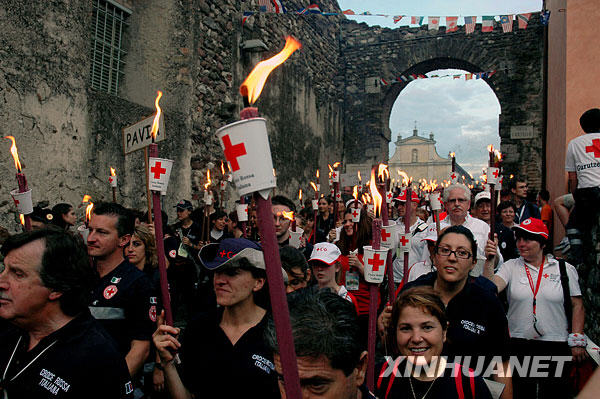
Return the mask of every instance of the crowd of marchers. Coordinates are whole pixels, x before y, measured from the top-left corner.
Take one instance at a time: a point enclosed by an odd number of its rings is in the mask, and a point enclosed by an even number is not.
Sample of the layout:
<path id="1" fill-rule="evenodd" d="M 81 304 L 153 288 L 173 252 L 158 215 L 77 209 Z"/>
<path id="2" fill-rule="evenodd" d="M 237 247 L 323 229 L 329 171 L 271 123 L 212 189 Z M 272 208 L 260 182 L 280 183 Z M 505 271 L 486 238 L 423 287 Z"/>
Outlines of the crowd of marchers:
<path id="1" fill-rule="evenodd" d="M 598 372 L 588 380 L 580 378 L 591 362 L 586 349 L 584 298 L 577 270 L 591 261 L 600 212 L 600 167 L 592 167 L 600 157 L 600 108 L 584 112 L 579 122 L 584 133 L 570 142 L 567 151 L 568 192 L 552 200 L 547 190 L 530 193 L 527 178 L 517 175 L 496 196 L 485 190 L 476 193 L 460 183 L 441 188 L 443 212 L 431 212 L 430 204 L 413 191 L 398 187 L 388 208 L 389 217 L 408 229 L 411 243 L 408 255 L 392 251 L 393 289 L 387 280 L 374 292 L 365 278 L 364 248 L 373 241 L 373 212 L 345 187 L 340 199 L 321 195 L 315 210 L 310 200 L 299 206 L 283 195 L 272 196 L 272 213 L 287 298 L 301 389 L 304 398 L 543 398 L 596 397 L 600 388 Z M 236 214 L 211 204 L 197 209 L 185 198 L 174 205 L 177 221 L 169 225 L 167 212 L 162 212 L 164 259 L 158 259 L 154 225 L 148 214 L 107 202 L 94 204 L 84 237 L 72 229 L 77 219 L 72 205 L 61 203 L 48 210 L 37 206 L 31 216 L 32 231 L 2 236 L 0 282 L 0 396 L 7 398 L 192 398 L 215 396 L 226 398 L 286 398 L 282 359 L 270 301 L 265 261 L 254 201 L 249 195 L 248 222 L 241 222 Z M 166 325 L 158 262 L 165 264 L 175 325 Z M 370 304 L 377 303 L 376 331 L 369 331 Z M 376 352 L 367 352 L 368 336 L 377 333 Z M 553 237 L 556 222 L 565 226 L 566 237 Z M 300 239 L 291 240 L 292 212 Z M 375 357 L 375 369 L 369 370 L 369 356 Z M 541 360 L 544 374 L 533 370 Z M 374 375 L 373 384 L 367 384 L 369 372 Z"/>

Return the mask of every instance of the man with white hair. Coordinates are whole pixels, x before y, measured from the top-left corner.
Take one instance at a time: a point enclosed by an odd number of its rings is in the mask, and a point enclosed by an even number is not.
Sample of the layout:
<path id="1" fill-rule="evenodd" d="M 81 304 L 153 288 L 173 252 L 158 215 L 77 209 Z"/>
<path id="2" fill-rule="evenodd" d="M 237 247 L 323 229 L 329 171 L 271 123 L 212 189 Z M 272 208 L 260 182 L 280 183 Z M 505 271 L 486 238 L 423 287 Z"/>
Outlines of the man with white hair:
<path id="1" fill-rule="evenodd" d="M 450 226 L 461 225 L 469 229 L 473 234 L 477 243 L 477 264 L 470 274 L 476 276 L 481 274 L 486 257 L 486 246 L 491 250 L 497 251 L 495 243 L 491 240 L 489 240 L 490 226 L 486 223 L 479 219 L 472 217 L 469 213 L 471 202 L 471 192 L 469 188 L 462 184 L 453 184 L 444 189 L 443 200 L 447 214 L 446 218 L 440 221 L 440 230 Z M 434 222 L 427 229 L 429 237 L 436 230 L 436 226 Z M 422 260 L 429 258 L 429 252 L 426 248 Z"/>

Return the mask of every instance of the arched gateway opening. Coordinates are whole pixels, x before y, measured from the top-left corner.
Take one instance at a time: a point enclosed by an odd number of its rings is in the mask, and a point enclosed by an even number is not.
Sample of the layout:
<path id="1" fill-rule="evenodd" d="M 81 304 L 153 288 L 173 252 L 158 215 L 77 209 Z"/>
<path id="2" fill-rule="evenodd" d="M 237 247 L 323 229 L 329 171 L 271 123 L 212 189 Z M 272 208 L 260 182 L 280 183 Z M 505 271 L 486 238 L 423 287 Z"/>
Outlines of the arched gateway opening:
<path id="1" fill-rule="evenodd" d="M 392 107 L 399 94 L 409 83 L 400 78 L 412 75 L 423 75 L 438 69 L 458 69 L 473 73 L 496 71 L 483 78 L 498 98 L 501 110 L 498 127 L 501 151 L 506 155 L 503 164 L 505 174 L 525 174 L 533 188 L 541 189 L 544 164 L 544 140 L 545 136 L 543 78 L 543 27 L 537 17 L 532 19 L 526 30 L 517 30 L 507 35 L 500 30 L 483 34 L 479 25 L 473 34 L 466 35 L 462 26 L 457 32 L 429 31 L 425 27 L 415 28 L 404 27 L 396 29 L 373 27 L 346 20 L 342 24 L 342 53 L 345 69 L 344 161 L 348 164 L 365 164 L 389 161 L 388 147 L 392 139 L 389 123 Z M 435 116 L 436 110 L 431 109 L 431 115 Z"/>

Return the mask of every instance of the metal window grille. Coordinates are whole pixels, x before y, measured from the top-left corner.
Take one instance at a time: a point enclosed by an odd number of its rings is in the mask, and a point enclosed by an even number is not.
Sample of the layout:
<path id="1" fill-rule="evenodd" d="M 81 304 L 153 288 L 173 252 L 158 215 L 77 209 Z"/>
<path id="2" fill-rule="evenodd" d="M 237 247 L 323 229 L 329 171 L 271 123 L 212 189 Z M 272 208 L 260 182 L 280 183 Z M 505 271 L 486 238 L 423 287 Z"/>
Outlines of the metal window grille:
<path id="1" fill-rule="evenodd" d="M 127 24 L 126 19 L 131 13 L 131 11 L 110 0 L 93 0 L 91 60 L 91 71 L 90 76 L 92 88 L 101 91 L 116 95 L 118 94 L 119 82 L 123 74 L 124 60 L 123 60 L 126 53 L 123 49 L 123 38 Z"/>

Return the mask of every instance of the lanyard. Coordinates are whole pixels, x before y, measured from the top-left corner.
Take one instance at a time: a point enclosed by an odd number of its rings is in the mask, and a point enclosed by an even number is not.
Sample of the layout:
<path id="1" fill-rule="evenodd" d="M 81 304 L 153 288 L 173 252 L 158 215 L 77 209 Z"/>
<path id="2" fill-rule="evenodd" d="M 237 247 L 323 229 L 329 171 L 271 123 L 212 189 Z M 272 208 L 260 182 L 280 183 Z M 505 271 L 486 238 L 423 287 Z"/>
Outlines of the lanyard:
<path id="1" fill-rule="evenodd" d="M 530 273 L 529 269 L 525 263 L 524 266 L 529 282 L 529 284 L 533 294 L 533 311 L 534 317 L 536 314 L 536 297 L 540 287 L 541 279 L 543 272 L 544 260 L 546 259 L 543 259 L 538 271 L 537 283 L 536 284 L 535 288 L 534 290 L 533 280 Z"/>
<path id="2" fill-rule="evenodd" d="M 525 209 L 526 203 L 523 203 L 522 206 L 520 213 L 518 217 L 518 222 L 521 223 L 522 221 L 523 214 Z"/>
<path id="3" fill-rule="evenodd" d="M 41 356 L 57 342 L 57 340 L 55 340 L 46 347 L 15 375 L 8 381 L 11 382 L 14 380 L 22 373 Z M 20 336 L 7 364 L 4 372 L 2 378 L 2 382 L 6 381 L 6 376 L 11 363 L 16 352 L 18 348 L 22 338 L 22 336 Z"/>

